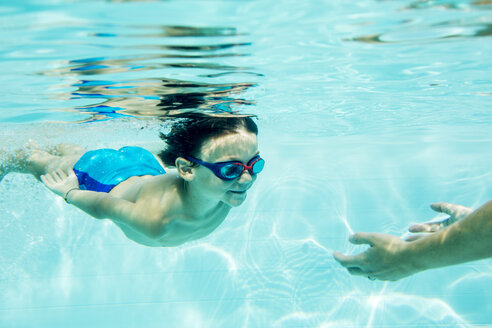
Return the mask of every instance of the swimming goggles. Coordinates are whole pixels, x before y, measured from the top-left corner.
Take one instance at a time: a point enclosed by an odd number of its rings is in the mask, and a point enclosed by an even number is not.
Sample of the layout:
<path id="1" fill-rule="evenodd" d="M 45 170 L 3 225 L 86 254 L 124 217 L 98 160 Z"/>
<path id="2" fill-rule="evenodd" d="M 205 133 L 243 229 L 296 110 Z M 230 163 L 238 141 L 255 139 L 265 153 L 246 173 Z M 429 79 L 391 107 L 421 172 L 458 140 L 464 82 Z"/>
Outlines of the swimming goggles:
<path id="1" fill-rule="evenodd" d="M 211 170 L 217 177 L 223 180 L 232 180 L 237 178 L 241 176 L 246 169 L 251 175 L 255 175 L 259 173 L 263 170 L 265 162 L 258 154 L 250 160 L 247 165 L 244 164 L 239 161 L 230 161 L 214 163 L 209 163 L 193 157 L 185 156 L 184 158 L 190 161 L 204 166 Z"/>

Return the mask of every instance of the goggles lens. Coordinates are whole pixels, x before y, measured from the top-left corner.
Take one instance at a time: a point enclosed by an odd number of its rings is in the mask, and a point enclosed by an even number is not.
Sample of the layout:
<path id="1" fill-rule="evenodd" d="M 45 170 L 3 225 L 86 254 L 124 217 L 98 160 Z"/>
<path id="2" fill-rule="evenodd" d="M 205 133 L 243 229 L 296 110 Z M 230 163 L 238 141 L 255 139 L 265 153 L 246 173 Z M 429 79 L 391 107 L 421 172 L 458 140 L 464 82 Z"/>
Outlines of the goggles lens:
<path id="1" fill-rule="evenodd" d="M 248 170 L 251 175 L 255 175 L 259 173 L 263 170 L 265 162 L 259 155 L 249 161 L 247 165 L 237 161 L 214 163 L 210 163 L 191 157 L 185 157 L 189 160 L 202 165 L 210 169 L 215 175 L 221 179 L 226 180 L 232 180 L 240 177 L 245 170 Z"/>
<path id="2" fill-rule="evenodd" d="M 229 179 L 234 179 L 239 177 L 246 169 L 251 173 L 249 174 L 255 175 L 259 173 L 263 170 L 264 166 L 264 160 L 258 156 L 254 158 L 246 165 L 238 162 L 226 163 L 221 167 L 220 171 L 222 178 Z"/>
<path id="3" fill-rule="evenodd" d="M 262 158 L 258 157 L 258 160 L 252 164 L 252 172 L 253 174 L 257 174 L 261 172 L 263 170 L 265 163 L 265 162 Z"/>
<path id="4" fill-rule="evenodd" d="M 222 176 L 229 179 L 233 179 L 241 175 L 243 171 L 244 170 L 242 166 L 235 164 L 227 164 L 220 169 L 220 172 Z"/>

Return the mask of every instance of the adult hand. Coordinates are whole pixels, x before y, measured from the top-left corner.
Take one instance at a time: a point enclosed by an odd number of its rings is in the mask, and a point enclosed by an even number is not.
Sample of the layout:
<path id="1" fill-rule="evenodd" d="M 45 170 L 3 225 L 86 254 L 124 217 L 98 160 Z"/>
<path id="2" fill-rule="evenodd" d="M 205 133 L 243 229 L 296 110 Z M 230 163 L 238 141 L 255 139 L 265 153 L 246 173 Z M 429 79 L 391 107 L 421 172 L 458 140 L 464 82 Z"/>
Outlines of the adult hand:
<path id="1" fill-rule="evenodd" d="M 356 233 L 349 238 L 350 242 L 357 245 L 364 244 L 370 245 L 369 249 L 359 254 L 351 256 L 342 254 L 338 252 L 333 253 L 334 258 L 353 275 L 359 275 L 367 277 L 372 280 L 376 279 L 383 280 L 391 280 L 393 281 L 401 279 L 419 271 L 414 266 L 406 252 L 408 243 L 397 237 L 390 235 L 378 233 Z"/>
<path id="2" fill-rule="evenodd" d="M 413 241 L 419 239 L 423 237 L 428 236 L 429 233 L 433 233 L 439 231 L 456 222 L 463 219 L 473 212 L 473 209 L 460 205 L 443 202 L 439 202 L 430 205 L 433 210 L 437 212 L 442 213 L 449 215 L 449 217 L 443 220 L 439 221 L 430 222 L 415 224 L 409 227 L 409 231 L 414 234 L 404 239 L 408 241 Z"/>
<path id="3" fill-rule="evenodd" d="M 51 173 L 43 175 L 40 177 L 43 183 L 52 191 L 56 194 L 64 198 L 67 192 L 74 189 L 78 189 L 79 185 L 78 180 L 73 170 L 70 170 L 67 175 L 61 168 Z"/>

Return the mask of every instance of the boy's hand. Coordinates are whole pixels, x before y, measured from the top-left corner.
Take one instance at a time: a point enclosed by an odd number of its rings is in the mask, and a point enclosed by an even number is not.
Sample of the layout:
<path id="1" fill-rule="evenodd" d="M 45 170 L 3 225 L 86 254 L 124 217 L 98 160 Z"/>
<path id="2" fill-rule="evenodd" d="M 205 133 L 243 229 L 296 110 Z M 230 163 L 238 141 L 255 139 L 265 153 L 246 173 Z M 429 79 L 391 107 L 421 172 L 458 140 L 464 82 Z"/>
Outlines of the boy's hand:
<path id="1" fill-rule="evenodd" d="M 42 181 L 46 186 L 49 189 L 56 194 L 64 198 L 67 192 L 73 189 L 78 189 L 79 185 L 77 177 L 72 169 L 67 173 L 60 169 L 59 169 L 51 173 L 43 175 L 40 177 Z"/>

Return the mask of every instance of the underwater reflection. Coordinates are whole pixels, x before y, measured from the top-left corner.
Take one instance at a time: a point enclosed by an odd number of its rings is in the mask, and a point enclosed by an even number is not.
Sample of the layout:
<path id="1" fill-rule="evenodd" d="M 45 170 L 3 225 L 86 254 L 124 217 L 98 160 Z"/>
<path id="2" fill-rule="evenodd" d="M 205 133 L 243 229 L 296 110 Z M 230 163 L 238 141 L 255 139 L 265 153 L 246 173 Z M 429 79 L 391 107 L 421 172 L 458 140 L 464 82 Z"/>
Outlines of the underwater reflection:
<path id="1" fill-rule="evenodd" d="M 140 37 L 138 38 L 147 37 L 208 37 L 231 36 L 237 36 L 245 34 L 238 33 L 236 28 L 230 27 L 202 27 L 182 26 L 160 25 L 132 25 L 127 27 L 133 31 L 130 33 L 93 33 L 92 36 L 107 37 Z M 156 32 L 148 33 L 135 33 L 134 31 L 143 30 L 147 30 L 149 29 L 153 30 Z"/>
<path id="2" fill-rule="evenodd" d="M 99 81 L 81 81 L 73 85 L 78 88 L 72 94 L 72 99 L 81 98 L 94 98 L 103 99 L 102 103 L 78 107 L 76 109 L 93 115 L 88 121 L 132 116 L 137 117 L 179 117 L 191 113 L 217 116 L 222 115 L 239 114 L 233 109 L 233 105 L 251 105 L 255 102 L 246 99 L 234 97 L 256 84 L 250 83 L 213 84 L 167 79 L 152 79 L 123 82 Z"/>
<path id="3" fill-rule="evenodd" d="M 405 7 L 405 9 L 425 9 L 435 7 L 443 9 L 454 9 L 459 10 L 468 7 L 469 5 L 476 6 L 488 5 L 492 4 L 492 0 L 476 0 L 471 2 L 471 3 L 451 1 L 429 1 L 417 0 L 419 1 L 414 1 Z"/>
<path id="4" fill-rule="evenodd" d="M 356 37 L 348 39 L 344 39 L 344 41 L 353 41 L 367 43 L 391 43 L 408 42 L 417 40 L 422 41 L 426 40 L 431 41 L 441 39 L 464 38 L 492 36 L 492 24 L 470 25 L 471 26 L 463 25 L 453 25 L 453 23 L 459 24 L 460 22 L 445 22 L 447 23 L 437 24 L 425 27 L 420 27 L 418 31 L 414 30 L 408 31 L 393 31 L 389 33 L 373 34 Z M 420 36 L 416 36 L 419 31 L 424 33 Z M 428 33 L 434 29 L 434 35 Z M 410 34 L 411 32 L 415 34 Z"/>
<path id="5" fill-rule="evenodd" d="M 100 48 L 119 53 L 125 51 L 125 55 L 82 58 L 69 60 L 56 68 L 39 73 L 45 75 L 64 76 L 77 79 L 69 85 L 70 93 L 56 94 L 58 98 L 76 100 L 84 99 L 89 100 L 89 104 L 79 105 L 69 109 L 85 113 L 91 116 L 84 121 L 90 121 L 130 117 L 172 117 L 181 116 L 192 112 L 205 115 L 222 115 L 239 114 L 234 108 L 240 105 L 253 105 L 254 101 L 239 96 L 258 83 L 241 80 L 246 76 L 255 78 L 263 75 L 245 66 L 235 64 L 233 59 L 250 56 L 246 49 L 253 44 L 236 36 L 245 36 L 232 27 L 201 27 L 145 25 L 119 27 L 114 34 L 110 27 L 104 33 L 92 32 L 87 36 L 91 39 L 108 40 L 101 44 L 96 42 Z M 222 83 L 208 80 L 228 77 L 226 82 Z M 156 38 L 151 42 L 141 42 L 148 38 Z M 62 89 L 67 91 L 67 84 Z M 176 76 L 189 78 L 175 78 Z"/>
<path id="6" fill-rule="evenodd" d="M 122 2 L 153 2 L 166 1 L 164 0 L 105 0 L 108 2 L 113 2 L 117 3 Z"/>
<path id="7" fill-rule="evenodd" d="M 382 43 L 388 44 L 392 43 L 433 41 L 451 39 L 475 38 L 480 37 L 487 37 L 492 35 L 492 22 L 489 17 L 481 15 L 481 11 L 490 11 L 492 0 L 481 0 L 483 1 L 463 2 L 429 1 L 414 1 L 399 10 L 403 16 L 406 12 L 431 10 L 463 12 L 475 11 L 478 15 L 471 16 L 471 15 L 464 16 L 457 19 L 438 21 L 440 16 L 436 15 L 437 19 L 435 22 L 423 24 L 419 17 L 406 17 L 402 16 L 400 20 L 395 22 L 394 27 L 389 31 L 385 25 L 378 26 L 379 21 L 367 21 L 354 23 L 354 25 L 362 25 L 374 27 L 375 31 L 369 34 L 344 39 L 344 41 L 352 41 L 375 44 Z M 377 32 L 377 28 L 384 31 Z"/>
<path id="8" fill-rule="evenodd" d="M 92 58 L 77 60 L 73 60 L 69 62 L 69 66 L 57 69 L 50 72 L 59 75 L 72 75 L 75 73 L 78 75 L 96 75 L 134 71 L 176 68 L 189 68 L 215 70 L 236 71 L 245 70 L 248 68 L 213 63 L 201 62 L 157 63 L 153 62 L 145 64 L 138 64 L 137 62 L 156 59 L 171 58 L 185 58 L 187 59 L 243 56 L 239 54 L 228 55 L 230 54 L 221 54 L 223 55 L 196 56 L 174 55 L 166 55 L 112 59 L 100 58 Z"/>

